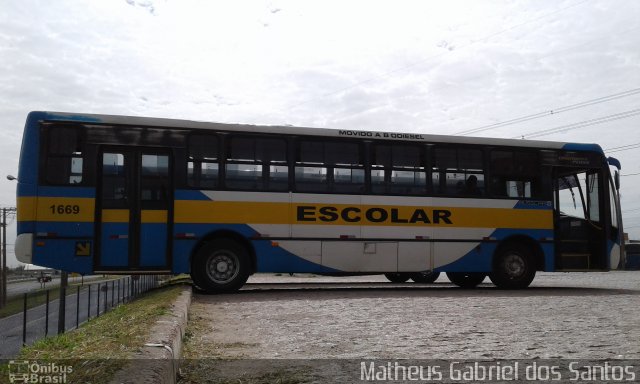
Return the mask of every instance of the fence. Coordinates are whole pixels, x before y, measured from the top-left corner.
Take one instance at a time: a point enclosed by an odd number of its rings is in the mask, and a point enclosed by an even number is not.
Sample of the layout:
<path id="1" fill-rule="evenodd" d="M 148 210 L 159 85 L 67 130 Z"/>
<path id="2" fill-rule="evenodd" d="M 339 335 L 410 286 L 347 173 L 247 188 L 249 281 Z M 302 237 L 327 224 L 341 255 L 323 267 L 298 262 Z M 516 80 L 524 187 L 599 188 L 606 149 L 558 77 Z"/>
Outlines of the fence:
<path id="1" fill-rule="evenodd" d="M 128 302 L 145 292 L 160 285 L 161 276 L 153 275 L 145 275 L 141 276 L 129 276 L 118 279 L 67 287 L 66 292 L 62 292 L 61 288 L 52 288 L 45 291 L 43 296 L 42 291 L 23 293 L 22 331 L 22 345 L 26 345 L 49 335 L 54 331 L 59 334 L 78 327 L 89 319 L 97 317 L 107 312 L 122 303 Z M 51 298 L 59 293 L 59 297 Z M 59 313 L 62 308 L 62 317 Z"/>

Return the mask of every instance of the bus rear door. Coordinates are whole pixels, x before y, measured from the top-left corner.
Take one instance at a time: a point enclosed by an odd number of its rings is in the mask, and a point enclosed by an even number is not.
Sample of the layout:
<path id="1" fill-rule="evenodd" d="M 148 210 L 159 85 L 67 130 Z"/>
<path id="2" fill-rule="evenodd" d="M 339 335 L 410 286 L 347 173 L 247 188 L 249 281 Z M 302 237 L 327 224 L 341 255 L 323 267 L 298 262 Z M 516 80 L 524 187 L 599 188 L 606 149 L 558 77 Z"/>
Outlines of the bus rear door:
<path id="1" fill-rule="evenodd" d="M 119 147 L 105 147 L 101 149 L 98 181 L 98 200 L 96 207 L 98 251 L 96 255 L 95 272 L 132 271 L 148 271 L 157 272 L 170 270 L 171 266 L 169 247 L 172 210 L 171 156 L 168 150 Z"/>

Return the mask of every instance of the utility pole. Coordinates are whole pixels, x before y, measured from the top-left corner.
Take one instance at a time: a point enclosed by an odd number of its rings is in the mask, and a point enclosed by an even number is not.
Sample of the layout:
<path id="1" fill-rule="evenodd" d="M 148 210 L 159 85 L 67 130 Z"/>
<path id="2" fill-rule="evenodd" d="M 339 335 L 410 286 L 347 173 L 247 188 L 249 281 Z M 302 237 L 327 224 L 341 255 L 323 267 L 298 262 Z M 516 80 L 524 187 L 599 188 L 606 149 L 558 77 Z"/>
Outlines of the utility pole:
<path id="1" fill-rule="evenodd" d="M 60 290 L 59 304 L 58 323 L 58 334 L 64 333 L 66 328 L 65 324 L 66 306 L 66 290 L 68 283 L 68 275 L 66 271 L 61 271 Z M 100 294 L 98 291 L 98 295 Z"/>
<path id="2" fill-rule="evenodd" d="M 6 289 L 7 291 L 5 272 L 6 259 L 5 252 L 5 243 L 3 240 L 2 245 L 2 259 L 0 265 L 1 270 L 0 271 L 0 309 L 4 308 L 6 304 L 5 295 Z M 6 222 L 5 217 L 5 211 L 3 207 L 2 211 L 3 211 L 1 228 L 2 234 L 2 238 L 5 238 L 4 234 L 6 230 L 5 223 Z"/>
<path id="3" fill-rule="evenodd" d="M 2 220 L 0 224 L 2 231 L 2 258 L 0 274 L 0 308 L 4 308 L 6 306 L 7 298 L 7 272 L 6 251 L 7 243 L 6 239 L 7 231 L 7 214 L 12 213 L 16 211 L 16 207 L 2 207 Z"/>

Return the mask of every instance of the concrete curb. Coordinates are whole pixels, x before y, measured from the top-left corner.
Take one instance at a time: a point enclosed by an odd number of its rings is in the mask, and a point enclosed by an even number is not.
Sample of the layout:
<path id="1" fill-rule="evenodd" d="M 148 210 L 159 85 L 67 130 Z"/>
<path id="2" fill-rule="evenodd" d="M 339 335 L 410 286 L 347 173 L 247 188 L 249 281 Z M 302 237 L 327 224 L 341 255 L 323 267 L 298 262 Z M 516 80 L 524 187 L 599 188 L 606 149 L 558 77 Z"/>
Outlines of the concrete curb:
<path id="1" fill-rule="evenodd" d="M 160 383 L 173 384 L 177 382 L 178 366 L 182 350 L 182 343 L 188 319 L 188 311 L 192 296 L 192 289 L 191 285 L 185 285 L 181 294 L 172 304 L 169 314 L 162 316 L 152 327 L 150 331 L 150 337 L 140 351 L 130 358 L 130 362 L 126 367 L 115 374 L 109 384 L 152 383 Z"/>

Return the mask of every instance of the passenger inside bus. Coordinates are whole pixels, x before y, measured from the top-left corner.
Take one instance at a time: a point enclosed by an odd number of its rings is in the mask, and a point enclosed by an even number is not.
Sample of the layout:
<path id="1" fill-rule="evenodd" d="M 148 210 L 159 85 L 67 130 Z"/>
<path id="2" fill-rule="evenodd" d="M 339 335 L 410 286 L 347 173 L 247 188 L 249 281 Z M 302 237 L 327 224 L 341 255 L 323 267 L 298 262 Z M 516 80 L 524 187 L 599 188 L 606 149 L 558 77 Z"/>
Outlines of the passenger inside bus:
<path id="1" fill-rule="evenodd" d="M 479 195 L 481 194 L 480 190 L 477 185 L 477 177 L 474 175 L 472 175 L 467 178 L 464 189 L 462 190 L 462 194 L 467 195 Z"/>

